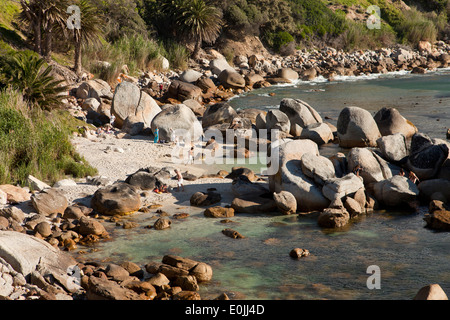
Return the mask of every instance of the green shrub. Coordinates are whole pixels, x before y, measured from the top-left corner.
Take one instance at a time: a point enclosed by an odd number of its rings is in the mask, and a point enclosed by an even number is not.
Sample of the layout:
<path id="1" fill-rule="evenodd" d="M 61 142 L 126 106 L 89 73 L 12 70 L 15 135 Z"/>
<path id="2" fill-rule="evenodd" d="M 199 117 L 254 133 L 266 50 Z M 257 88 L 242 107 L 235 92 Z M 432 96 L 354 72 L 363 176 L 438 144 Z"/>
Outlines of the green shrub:
<path id="1" fill-rule="evenodd" d="M 188 64 L 190 53 L 185 46 L 173 41 L 167 41 L 161 46 L 165 49 L 161 51 L 161 55 L 168 59 L 171 67 L 169 68 L 174 69 L 185 70 L 188 68 Z"/>
<path id="2" fill-rule="evenodd" d="M 27 50 L 28 51 L 11 52 L 0 58 L 0 83 L 4 86 L 8 85 L 21 92 L 30 106 L 38 106 L 44 109 L 51 109 L 60 105 L 61 101 L 66 95 L 61 94 L 66 91 L 67 87 L 61 85 L 63 81 L 56 81 L 51 74 L 53 68 L 47 65 L 44 59 L 39 56 L 35 53 Z"/>
<path id="3" fill-rule="evenodd" d="M 92 73 L 101 79 L 111 83 L 117 78 L 122 71 L 122 67 L 126 64 L 131 75 L 135 75 L 140 71 L 145 71 L 158 65 L 157 61 L 163 49 L 154 39 L 147 39 L 141 35 L 133 37 L 124 36 L 112 44 L 108 42 L 104 41 L 100 44 L 95 44 L 90 46 L 85 49 L 83 57 L 83 65 Z M 102 60 L 108 62 L 109 66 L 102 64 Z"/>
<path id="4" fill-rule="evenodd" d="M 290 43 L 295 41 L 294 37 L 288 32 L 284 31 L 278 31 L 280 32 L 272 33 L 266 33 L 264 37 L 265 40 L 269 46 L 273 48 L 274 51 L 279 52 L 281 48 L 289 44 Z"/>
<path id="5" fill-rule="evenodd" d="M 419 41 L 429 41 L 432 43 L 437 39 L 438 29 L 438 24 L 439 20 L 437 18 L 431 19 L 426 15 L 414 8 L 410 8 L 412 9 L 406 12 L 405 13 L 405 19 L 398 28 L 401 39 L 406 42 L 416 46 Z"/>
<path id="6" fill-rule="evenodd" d="M 32 175 L 44 181 L 52 183 L 63 178 L 68 175 L 75 177 L 84 177 L 88 175 L 95 175 L 97 171 L 86 163 L 75 151 L 69 139 L 69 134 L 74 128 L 74 124 L 70 124 L 72 117 L 66 111 L 56 110 L 52 112 L 43 111 L 38 108 L 29 109 L 21 94 L 17 91 L 8 88 L 0 91 L 0 184 L 19 184 L 25 187 L 28 175 Z"/>

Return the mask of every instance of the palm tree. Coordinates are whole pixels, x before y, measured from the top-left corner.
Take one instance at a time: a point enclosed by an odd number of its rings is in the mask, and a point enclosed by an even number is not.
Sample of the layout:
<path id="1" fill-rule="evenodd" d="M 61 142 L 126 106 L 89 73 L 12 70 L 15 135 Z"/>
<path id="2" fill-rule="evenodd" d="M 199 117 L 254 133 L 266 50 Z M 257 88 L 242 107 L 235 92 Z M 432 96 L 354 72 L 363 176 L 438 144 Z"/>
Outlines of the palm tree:
<path id="1" fill-rule="evenodd" d="M 47 61 L 51 61 L 52 46 L 52 42 L 55 30 L 64 34 L 66 33 L 66 24 L 68 17 L 66 11 L 69 4 L 67 0 L 53 0 L 49 1 L 45 1 L 43 9 L 43 20 L 44 40 L 44 45 L 42 49 L 43 55 Z"/>
<path id="2" fill-rule="evenodd" d="M 68 6 L 68 0 L 20 0 L 21 10 L 18 17 L 20 22 L 30 26 L 34 39 L 34 51 L 41 55 L 43 55 L 47 61 L 51 61 L 52 43 L 54 32 L 57 27 L 60 32 L 65 32 L 65 26 L 68 16 L 65 12 Z"/>
<path id="3" fill-rule="evenodd" d="M 38 54 L 42 54 L 42 24 L 43 18 L 42 1 L 32 1 L 20 0 L 21 10 L 19 17 L 19 22 L 29 24 L 33 32 L 34 40 L 34 51 L 38 53 Z"/>
<path id="4" fill-rule="evenodd" d="M 37 105 L 44 109 L 51 109 L 59 105 L 64 97 L 63 92 L 67 91 L 67 87 L 61 85 L 62 81 L 55 80 L 51 73 L 53 68 L 47 65 L 44 59 L 32 51 L 19 51 L 12 55 L 7 56 L 0 58 L 0 82 L 21 92 L 28 103 L 30 107 Z"/>
<path id="5" fill-rule="evenodd" d="M 97 10 L 88 0 L 79 0 L 77 4 L 80 9 L 80 18 L 81 26 L 79 29 L 75 28 L 73 29 L 72 34 L 73 39 L 75 48 L 74 59 L 74 69 L 78 76 L 80 76 L 82 72 L 82 49 L 86 44 L 98 42 L 101 31 L 101 26 L 103 22 L 101 18 L 100 14 Z"/>
<path id="6" fill-rule="evenodd" d="M 219 35 L 223 24 L 220 10 L 213 6 L 203 0 L 173 0 L 164 2 L 162 9 L 168 16 L 174 20 L 179 30 L 182 34 L 187 36 L 195 41 L 195 46 L 192 55 L 193 59 L 197 59 L 202 43 L 202 42 L 213 43 Z"/>

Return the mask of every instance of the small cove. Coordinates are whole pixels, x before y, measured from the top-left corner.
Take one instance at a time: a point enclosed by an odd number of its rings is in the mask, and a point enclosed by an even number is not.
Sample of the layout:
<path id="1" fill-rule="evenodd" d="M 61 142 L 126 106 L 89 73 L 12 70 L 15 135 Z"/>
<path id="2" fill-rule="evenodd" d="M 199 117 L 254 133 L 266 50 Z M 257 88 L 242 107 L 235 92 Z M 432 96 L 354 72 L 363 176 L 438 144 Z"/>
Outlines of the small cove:
<path id="1" fill-rule="evenodd" d="M 203 216 L 203 209 L 189 207 L 189 203 L 180 203 L 175 208 L 163 208 L 170 213 L 187 212 L 191 216 L 184 220 L 174 221 L 170 229 L 161 231 L 138 228 L 126 230 L 109 226 L 113 240 L 97 244 L 98 252 L 86 254 L 86 258 L 104 259 L 116 263 L 127 260 L 143 265 L 152 261 L 159 262 L 164 255 L 172 253 L 208 263 L 213 267 L 214 276 L 210 283 L 201 285 L 200 293 L 203 299 L 214 298 L 223 292 L 229 293 L 232 298 L 249 299 L 411 299 L 421 287 L 433 283 L 439 283 L 444 291 L 450 292 L 450 234 L 431 231 L 424 228 L 423 217 L 427 210 L 423 208 L 417 213 L 389 211 L 376 211 L 353 222 L 343 230 L 336 231 L 324 230 L 317 226 L 317 214 L 282 216 L 274 214 L 236 214 L 231 224 L 222 224 L 219 219 L 208 219 Z M 375 79 L 348 79 L 331 82 L 300 83 L 290 86 L 275 86 L 250 92 L 231 100 L 230 104 L 236 109 L 255 108 L 278 108 L 281 98 L 294 98 L 306 101 L 331 123 L 335 125 L 341 108 L 353 105 L 367 109 L 373 114 L 383 107 L 395 107 L 421 131 L 435 138 L 445 139 L 446 128 L 450 127 L 450 71 L 445 70 L 420 76 L 407 74 L 385 75 Z M 365 284 L 369 275 L 366 271 L 369 265 L 378 265 L 381 270 L 381 290 L 369 290 Z M 296 247 L 308 249 L 312 255 L 297 261 L 289 258 L 289 251 Z M 244 235 L 246 239 L 231 239 L 220 233 L 224 228 L 232 228 Z M 149 215 L 140 213 L 130 218 L 144 225 L 152 223 Z M 329 156 L 340 149 L 330 145 L 321 148 L 321 155 Z"/>

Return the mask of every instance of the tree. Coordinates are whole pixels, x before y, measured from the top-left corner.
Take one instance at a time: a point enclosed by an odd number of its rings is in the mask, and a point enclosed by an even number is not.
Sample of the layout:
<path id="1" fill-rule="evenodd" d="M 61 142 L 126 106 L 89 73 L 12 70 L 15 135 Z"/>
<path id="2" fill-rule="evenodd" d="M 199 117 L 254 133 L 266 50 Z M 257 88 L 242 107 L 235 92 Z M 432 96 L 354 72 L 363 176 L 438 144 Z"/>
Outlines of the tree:
<path id="1" fill-rule="evenodd" d="M 20 0 L 20 4 L 22 9 L 19 15 L 19 20 L 20 22 L 29 24 L 33 32 L 34 40 L 34 51 L 38 53 L 38 54 L 42 54 L 42 28 L 43 14 L 41 4 L 42 6 L 42 1 L 32 1 Z"/>
<path id="2" fill-rule="evenodd" d="M 0 83 L 10 87 L 21 92 L 30 107 L 37 105 L 44 109 L 50 109 L 60 104 L 62 99 L 66 96 L 61 94 L 66 91 L 67 87 L 61 85 L 62 81 L 55 80 L 51 73 L 53 68 L 47 65 L 44 59 L 32 51 L 20 51 L 10 55 L 0 58 Z"/>
<path id="3" fill-rule="evenodd" d="M 202 43 L 202 42 L 213 43 L 219 35 L 223 24 L 220 10 L 213 6 L 203 0 L 174 0 L 170 1 L 165 1 L 162 6 L 163 11 L 167 14 L 169 19 L 173 19 L 181 35 L 186 36 L 195 41 L 195 47 L 192 55 L 193 59 L 197 59 Z"/>
<path id="4" fill-rule="evenodd" d="M 73 28 L 72 33 L 72 37 L 74 44 L 74 69 L 79 77 L 82 73 L 82 48 L 89 43 L 94 43 L 99 41 L 99 37 L 101 33 L 101 26 L 103 21 L 96 7 L 92 5 L 88 0 L 80 0 L 76 3 L 80 10 L 80 28 Z"/>
<path id="5" fill-rule="evenodd" d="M 68 14 L 66 12 L 67 8 L 69 5 L 67 0 L 53 0 L 51 1 L 45 1 L 45 5 L 43 13 L 44 44 L 43 48 L 42 53 L 45 58 L 47 62 L 51 60 L 52 47 L 52 43 L 54 35 L 55 29 L 64 34 L 66 33 L 66 23 L 68 18 Z"/>
<path id="6" fill-rule="evenodd" d="M 34 43 L 34 51 L 41 55 L 43 55 L 47 61 L 51 61 L 52 45 L 53 36 L 56 29 L 63 32 L 65 31 L 65 24 L 67 20 L 66 8 L 68 7 L 68 0 L 50 0 L 46 1 L 42 0 L 21 0 L 20 2 L 22 10 L 19 15 L 19 21 L 30 26 L 32 31 Z"/>

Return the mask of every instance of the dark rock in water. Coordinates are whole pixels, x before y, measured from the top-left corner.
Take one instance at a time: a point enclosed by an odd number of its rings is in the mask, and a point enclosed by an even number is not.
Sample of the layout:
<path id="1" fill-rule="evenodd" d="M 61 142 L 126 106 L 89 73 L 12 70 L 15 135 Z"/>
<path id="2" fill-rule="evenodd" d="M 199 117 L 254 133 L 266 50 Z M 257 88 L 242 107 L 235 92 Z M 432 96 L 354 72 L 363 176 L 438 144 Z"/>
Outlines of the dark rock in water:
<path id="1" fill-rule="evenodd" d="M 79 233 L 86 236 L 91 234 L 103 237 L 107 237 L 108 235 L 107 231 L 101 223 L 94 219 L 84 216 L 80 218 L 79 223 Z"/>
<path id="2" fill-rule="evenodd" d="M 349 214 L 345 208 L 327 208 L 323 210 L 323 211 L 319 216 L 318 221 L 318 225 L 323 228 L 340 228 L 344 226 L 348 223 L 350 219 L 350 215 Z"/>
<path id="3" fill-rule="evenodd" d="M 448 130 L 447 128 L 446 138 L 450 140 L 450 127 Z"/>
<path id="4" fill-rule="evenodd" d="M 143 171 L 139 171 L 135 173 L 127 177 L 128 178 L 124 181 L 127 183 L 143 190 L 152 190 L 156 187 L 161 185 L 162 183 L 153 174 Z"/>
<path id="5" fill-rule="evenodd" d="M 445 231 L 450 231 L 450 211 L 444 210 L 436 210 L 431 213 L 425 215 L 424 219 L 427 224 L 426 227 L 431 229 Z"/>
<path id="6" fill-rule="evenodd" d="M 157 230 L 161 230 L 165 229 L 170 228 L 171 224 L 172 223 L 170 219 L 166 218 L 160 218 L 156 220 L 153 227 Z"/>
<path id="7" fill-rule="evenodd" d="M 241 239 L 246 238 L 238 232 L 234 230 L 230 229 L 225 229 L 221 231 L 223 234 L 234 239 Z"/>
<path id="8" fill-rule="evenodd" d="M 292 249 L 289 254 L 291 258 L 299 259 L 303 257 L 309 256 L 309 250 L 298 248 L 294 248 L 296 249 Z"/>
<path id="9" fill-rule="evenodd" d="M 105 215 L 126 215 L 138 211 L 141 205 L 140 196 L 137 188 L 129 184 L 121 182 L 99 189 L 95 192 L 91 202 L 91 207 L 98 212 Z"/>
<path id="10" fill-rule="evenodd" d="M 218 218 L 222 218 L 233 217 L 234 215 L 234 209 L 232 208 L 226 208 L 218 206 L 214 207 L 208 208 L 204 211 L 204 216 L 207 217 Z"/>
<path id="11" fill-rule="evenodd" d="M 444 143 L 434 143 L 428 136 L 421 134 L 415 134 L 412 138 L 410 155 L 407 162 L 407 166 L 409 170 L 414 172 L 420 180 L 430 179 L 436 176 L 444 162 L 448 158 L 449 152 L 449 147 Z"/>

